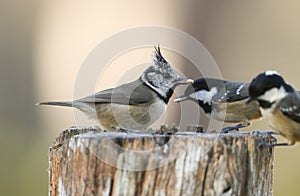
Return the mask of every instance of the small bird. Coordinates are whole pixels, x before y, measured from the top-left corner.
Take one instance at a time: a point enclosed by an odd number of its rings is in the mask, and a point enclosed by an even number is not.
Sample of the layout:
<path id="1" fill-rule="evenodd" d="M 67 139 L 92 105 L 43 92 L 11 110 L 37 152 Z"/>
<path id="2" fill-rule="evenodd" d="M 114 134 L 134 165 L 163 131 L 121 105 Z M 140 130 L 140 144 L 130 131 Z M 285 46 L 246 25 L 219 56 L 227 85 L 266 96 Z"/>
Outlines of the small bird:
<path id="1" fill-rule="evenodd" d="M 285 137 L 290 142 L 286 143 L 271 144 L 268 146 L 293 145 L 300 140 L 300 97 L 299 92 L 295 91 L 293 87 L 285 82 L 282 76 L 275 71 L 265 71 L 267 72 L 261 73 L 254 78 L 250 84 L 249 91 L 250 96 L 247 103 L 252 103 L 254 100 L 258 102 L 263 118 L 269 123 L 270 127 Z"/>
<path id="2" fill-rule="evenodd" d="M 200 105 L 206 114 L 210 117 L 216 120 L 225 122 L 230 123 L 242 123 L 235 126 L 232 126 L 223 128 L 221 132 L 225 133 L 232 130 L 237 130 L 240 128 L 245 127 L 250 125 L 249 121 L 260 118 L 261 114 L 259 109 L 259 105 L 255 102 L 253 102 L 245 107 L 245 103 L 249 97 L 248 89 L 250 84 L 242 82 L 236 82 L 230 81 L 211 78 L 199 78 L 201 79 L 194 80 L 194 84 L 189 86 L 185 91 L 184 95 L 179 97 L 173 101 L 180 102 L 186 100 L 191 100 L 195 102 Z"/>
<path id="3" fill-rule="evenodd" d="M 182 84 L 190 84 L 194 81 L 180 76 L 165 59 L 162 55 L 159 46 L 156 46 L 154 52 L 151 66 L 148 67 L 137 80 L 127 83 L 121 85 L 116 87 L 101 91 L 97 93 L 80 99 L 68 102 L 42 102 L 37 105 L 50 105 L 59 106 L 74 107 L 80 110 L 86 114 L 91 118 L 96 119 L 100 122 L 101 127 L 105 130 L 110 131 L 116 131 L 118 127 L 139 130 L 144 130 L 152 124 L 163 114 L 176 86 Z"/>

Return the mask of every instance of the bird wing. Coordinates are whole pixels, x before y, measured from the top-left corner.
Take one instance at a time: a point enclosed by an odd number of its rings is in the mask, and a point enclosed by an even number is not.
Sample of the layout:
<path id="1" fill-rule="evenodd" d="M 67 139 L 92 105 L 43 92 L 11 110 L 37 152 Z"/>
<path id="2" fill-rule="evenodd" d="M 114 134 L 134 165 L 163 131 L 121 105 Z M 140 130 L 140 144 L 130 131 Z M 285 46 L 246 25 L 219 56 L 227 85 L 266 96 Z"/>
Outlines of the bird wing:
<path id="1" fill-rule="evenodd" d="M 137 80 L 132 82 L 123 84 L 114 88 L 107 89 L 94 94 L 75 101 L 79 102 L 92 103 L 114 103 L 128 105 L 137 105 L 141 104 L 146 103 L 154 99 L 154 94 L 141 80 Z"/>
<path id="2" fill-rule="evenodd" d="M 248 98 L 249 96 L 248 87 L 249 89 L 249 83 L 238 82 L 226 81 L 225 79 L 224 84 L 224 88 L 221 88 L 222 93 L 217 93 L 215 97 L 213 99 L 218 102 L 231 102 L 243 100 Z"/>
<path id="3" fill-rule="evenodd" d="M 281 112 L 286 116 L 290 118 L 299 123 L 300 123 L 300 96 L 298 92 L 293 92 L 295 93 L 290 94 L 283 99 L 279 104 L 278 106 Z"/>
<path id="4" fill-rule="evenodd" d="M 226 98 L 228 103 L 229 102 L 237 101 L 241 100 L 246 99 L 249 97 L 249 92 L 248 90 L 250 85 L 249 83 L 237 82 L 231 82 L 231 86 L 230 84 L 229 86 L 227 81 L 225 81 L 225 86 L 227 93 L 228 91 Z"/>

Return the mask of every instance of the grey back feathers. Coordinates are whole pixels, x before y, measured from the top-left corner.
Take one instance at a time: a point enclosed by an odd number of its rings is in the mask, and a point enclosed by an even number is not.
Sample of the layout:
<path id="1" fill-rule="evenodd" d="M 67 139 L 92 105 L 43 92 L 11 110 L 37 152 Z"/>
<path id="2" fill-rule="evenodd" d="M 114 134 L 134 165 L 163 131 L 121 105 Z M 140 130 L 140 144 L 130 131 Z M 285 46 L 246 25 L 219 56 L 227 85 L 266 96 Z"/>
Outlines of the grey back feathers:
<path id="1" fill-rule="evenodd" d="M 153 92 L 149 90 L 147 86 L 140 80 L 137 80 L 132 82 L 123 84 L 115 88 L 112 88 L 104 90 L 92 95 L 79 99 L 75 100 L 71 102 L 42 102 L 38 104 L 41 105 L 53 105 L 71 107 L 75 107 L 79 109 L 81 109 L 83 103 L 84 104 L 94 104 L 109 103 L 113 103 L 125 105 L 137 105 L 149 102 L 155 99 L 153 98 L 157 95 Z"/>
<path id="2" fill-rule="evenodd" d="M 84 98 L 76 100 L 75 102 L 94 103 L 113 103 L 127 105 L 137 105 L 149 102 L 154 99 L 155 94 L 151 90 L 150 92 L 148 88 L 141 80 L 137 80 L 132 82 L 123 84 L 117 87 L 104 90 L 97 93 L 93 95 L 88 96 Z"/>

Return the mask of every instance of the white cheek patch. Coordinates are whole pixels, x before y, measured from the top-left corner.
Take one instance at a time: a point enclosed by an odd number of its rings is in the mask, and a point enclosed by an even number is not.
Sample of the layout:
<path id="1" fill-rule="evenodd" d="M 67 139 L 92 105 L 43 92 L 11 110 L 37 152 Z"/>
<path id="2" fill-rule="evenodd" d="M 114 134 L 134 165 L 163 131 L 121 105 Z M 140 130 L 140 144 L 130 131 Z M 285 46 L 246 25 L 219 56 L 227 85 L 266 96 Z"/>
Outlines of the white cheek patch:
<path id="1" fill-rule="evenodd" d="M 279 89 L 277 88 L 273 88 L 267 91 L 262 95 L 258 97 L 258 99 L 267 101 L 272 102 L 279 100 L 283 98 L 287 95 L 287 93 L 282 85 Z"/>
<path id="2" fill-rule="evenodd" d="M 205 90 L 201 90 L 194 93 L 190 95 L 190 97 L 201 101 L 205 104 L 207 103 L 207 104 L 211 105 L 212 100 L 213 96 L 217 94 L 217 89 L 218 88 L 214 87 L 209 91 Z"/>

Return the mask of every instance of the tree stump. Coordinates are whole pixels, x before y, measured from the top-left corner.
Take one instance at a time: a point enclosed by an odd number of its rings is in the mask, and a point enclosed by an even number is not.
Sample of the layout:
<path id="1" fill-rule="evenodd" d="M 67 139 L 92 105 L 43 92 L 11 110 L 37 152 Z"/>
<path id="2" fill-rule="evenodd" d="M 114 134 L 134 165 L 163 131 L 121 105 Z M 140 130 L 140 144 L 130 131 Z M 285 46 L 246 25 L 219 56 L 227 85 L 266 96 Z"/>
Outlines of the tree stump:
<path id="1" fill-rule="evenodd" d="M 260 145 L 263 141 L 271 143 L 276 141 L 271 135 L 255 135 L 243 132 L 235 132 L 226 134 L 210 133 L 178 132 L 173 135 L 132 134 L 116 132 L 104 132 L 94 129 L 82 129 L 72 128 L 63 132 L 49 151 L 49 195 L 179 195 L 272 195 L 273 165 L 273 148 Z"/>

